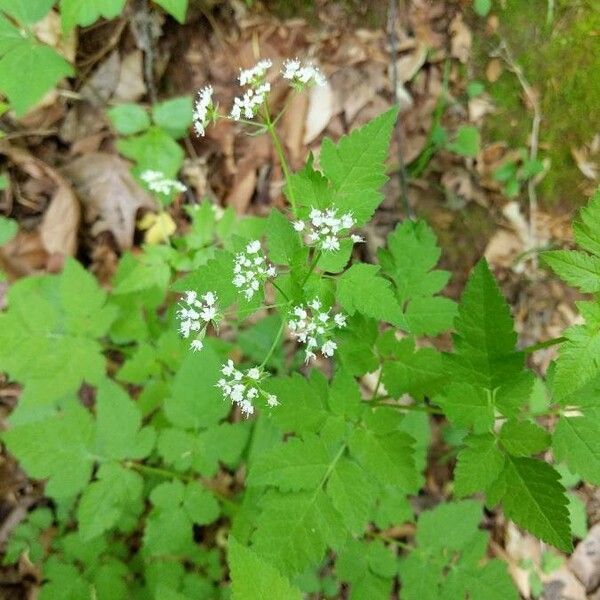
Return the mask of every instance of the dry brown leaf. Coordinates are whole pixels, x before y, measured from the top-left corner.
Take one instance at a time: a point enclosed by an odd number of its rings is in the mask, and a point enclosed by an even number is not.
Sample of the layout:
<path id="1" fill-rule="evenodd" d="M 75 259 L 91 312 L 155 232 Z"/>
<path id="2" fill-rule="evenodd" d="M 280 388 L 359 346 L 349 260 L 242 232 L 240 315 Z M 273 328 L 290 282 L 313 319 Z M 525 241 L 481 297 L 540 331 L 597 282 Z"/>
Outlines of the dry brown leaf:
<path id="1" fill-rule="evenodd" d="M 472 40 L 472 35 L 470 29 L 464 22 L 461 13 L 458 13 L 451 22 L 449 27 L 452 36 L 451 39 L 451 55 L 456 58 L 461 62 L 465 64 L 467 63 L 470 57 Z"/>
<path id="2" fill-rule="evenodd" d="M 299 162 L 303 160 L 304 156 L 302 143 L 304 128 L 304 124 L 308 107 L 308 99 L 306 94 L 295 94 L 290 102 L 287 110 L 282 119 L 282 127 L 284 134 L 285 145 L 289 153 L 290 161 L 293 166 L 300 166 Z"/>
<path id="3" fill-rule="evenodd" d="M 501 75 L 503 71 L 503 65 L 502 61 L 498 58 L 492 58 L 488 63 L 486 67 L 486 77 L 489 82 L 493 83 L 497 81 Z"/>
<path id="4" fill-rule="evenodd" d="M 48 255 L 42 244 L 40 235 L 38 231 L 31 231 L 31 232 L 20 230 L 16 236 L 3 246 L 0 250 L 0 265 L 10 280 L 14 280 L 24 276 L 44 271 L 47 265 Z"/>
<path id="5" fill-rule="evenodd" d="M 36 37 L 41 41 L 57 50 L 67 61 L 74 63 L 76 55 L 77 41 L 75 30 L 73 30 L 66 36 L 62 29 L 61 18 L 57 11 L 52 10 L 40 21 L 32 25 L 31 28 Z"/>
<path id="6" fill-rule="evenodd" d="M 405 83 L 411 80 L 426 62 L 428 52 L 427 47 L 423 45 L 418 45 L 413 52 L 406 54 L 398 59 L 396 62 L 397 72 L 399 82 Z"/>
<path id="7" fill-rule="evenodd" d="M 102 106 L 106 103 L 116 90 L 119 83 L 121 68 L 121 62 L 119 53 L 116 49 L 108 57 L 94 72 L 87 82 L 83 85 L 80 91 L 81 96 L 95 106 Z"/>
<path id="8" fill-rule="evenodd" d="M 225 201 L 225 206 L 232 206 L 238 214 L 243 214 L 248 206 L 255 191 L 257 180 L 257 176 L 256 167 L 250 165 L 245 171 L 241 172 L 233 186 Z"/>
<path id="9" fill-rule="evenodd" d="M 42 243 L 49 254 L 60 254 L 74 256 L 77 250 L 77 238 L 81 214 L 80 205 L 72 189 L 65 181 L 61 181 L 44 215 L 40 228 L 40 234 Z"/>
<path id="10" fill-rule="evenodd" d="M 569 565 L 572 570 L 585 587 L 588 592 L 593 590 L 600 585 L 600 524 L 595 524 L 589 531 L 585 539 L 578 543 L 574 552 L 569 561 Z"/>
<path id="11" fill-rule="evenodd" d="M 587 178 L 593 180 L 598 180 L 598 165 L 589 159 L 589 156 L 586 148 L 582 148 L 580 149 L 572 147 L 571 149 L 571 153 L 576 164 L 581 173 Z"/>
<path id="12" fill-rule="evenodd" d="M 122 61 L 119 76 L 118 83 L 112 98 L 115 102 L 134 102 L 140 99 L 147 92 L 144 80 L 142 67 L 143 59 L 143 53 L 139 50 L 135 50 L 125 56 Z"/>
<path id="13" fill-rule="evenodd" d="M 495 107 L 490 98 L 487 94 L 470 99 L 468 103 L 469 120 L 474 123 L 478 123 L 485 115 L 494 112 Z"/>
<path id="14" fill-rule="evenodd" d="M 306 117 L 303 143 L 306 145 L 315 140 L 318 136 L 327 126 L 334 115 L 335 97 L 331 86 L 328 81 L 324 86 L 317 86 L 311 89 L 309 97 L 309 105 Z"/>
<path id="15" fill-rule="evenodd" d="M 130 249 L 133 243 L 137 211 L 141 208 L 156 209 L 155 200 L 138 184 L 129 171 L 129 164 L 118 156 L 105 153 L 95 153 L 83 156 L 70 163 L 64 170 L 65 175 L 73 184 L 83 205 L 86 222 L 93 223 L 91 231 L 94 236 L 106 230 L 111 233 L 121 249 Z"/>

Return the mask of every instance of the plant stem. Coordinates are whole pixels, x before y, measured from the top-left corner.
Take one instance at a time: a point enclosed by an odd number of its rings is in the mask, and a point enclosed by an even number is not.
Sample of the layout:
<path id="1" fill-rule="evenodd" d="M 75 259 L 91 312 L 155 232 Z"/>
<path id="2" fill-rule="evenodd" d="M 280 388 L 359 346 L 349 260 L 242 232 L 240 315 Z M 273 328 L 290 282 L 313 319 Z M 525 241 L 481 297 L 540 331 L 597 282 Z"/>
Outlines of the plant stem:
<path id="1" fill-rule="evenodd" d="M 263 368 L 267 363 L 271 357 L 275 350 L 279 342 L 284 330 L 285 325 L 285 321 L 283 318 L 277 333 L 269 350 L 267 354 L 263 360 L 259 368 Z"/>
<path id="2" fill-rule="evenodd" d="M 300 287 L 304 287 L 310 276 L 313 272 L 316 267 L 319 260 L 321 256 L 321 250 L 318 250 L 314 253 L 313 258 L 311 264 L 309 267 L 309 270 L 302 282 Z"/>
<path id="3" fill-rule="evenodd" d="M 284 290 L 277 284 L 275 280 L 271 280 L 272 285 L 279 291 L 289 304 L 290 301 L 290 298 L 289 298 Z"/>
<path id="4" fill-rule="evenodd" d="M 371 397 L 371 401 L 377 400 L 377 396 L 382 379 L 383 368 L 381 367 L 380 367 L 376 384 Z"/>
<path id="5" fill-rule="evenodd" d="M 271 119 L 267 104 L 265 101 L 264 109 L 265 121 L 265 125 L 272 139 L 275 151 L 278 157 L 286 183 L 293 214 L 295 218 L 297 213 L 296 202 L 294 191 L 291 181 L 291 174 L 280 139 L 276 131 L 274 123 Z"/>
<path id="6" fill-rule="evenodd" d="M 381 398 L 376 398 L 371 401 L 370 402 L 380 406 L 384 406 L 394 408 L 400 410 L 412 411 L 425 412 L 429 414 L 438 415 L 442 416 L 446 414 L 442 410 L 437 408 L 424 405 L 400 405 L 400 404 L 387 401 L 392 398 L 386 397 L 379 397 Z"/>
<path id="7" fill-rule="evenodd" d="M 530 354 L 539 350 L 551 347 L 562 343 L 568 340 L 566 337 L 562 336 L 555 338 L 541 342 L 526 347 L 521 351 L 526 354 Z"/>

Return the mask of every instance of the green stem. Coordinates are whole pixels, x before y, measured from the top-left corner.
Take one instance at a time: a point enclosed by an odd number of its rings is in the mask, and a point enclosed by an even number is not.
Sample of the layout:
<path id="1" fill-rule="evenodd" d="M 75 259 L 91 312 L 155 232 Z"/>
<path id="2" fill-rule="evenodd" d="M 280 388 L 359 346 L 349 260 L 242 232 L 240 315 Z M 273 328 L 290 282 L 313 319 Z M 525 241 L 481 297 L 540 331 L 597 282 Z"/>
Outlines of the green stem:
<path id="1" fill-rule="evenodd" d="M 376 383 L 371 399 L 371 401 L 377 400 L 377 396 L 382 379 L 383 368 L 381 367 L 380 367 L 377 380 Z"/>
<path id="2" fill-rule="evenodd" d="M 277 284 L 275 280 L 271 280 L 272 285 L 279 291 L 289 304 L 290 300 L 290 299 L 285 291 Z"/>
<path id="3" fill-rule="evenodd" d="M 530 354 L 539 350 L 551 347 L 562 343 L 568 340 L 566 337 L 562 336 L 545 341 L 537 343 L 526 347 L 521 351 L 526 354 Z"/>
<path id="4" fill-rule="evenodd" d="M 274 145 L 275 151 L 278 157 L 286 183 L 293 214 L 295 218 L 297 213 L 295 194 L 291 181 L 291 174 L 280 139 L 276 131 L 274 122 L 271 119 L 267 104 L 265 101 L 264 111 L 265 125 L 270 135 Z"/>
<path id="5" fill-rule="evenodd" d="M 434 415 L 440 415 L 442 416 L 446 414 L 440 409 L 433 407 L 422 405 L 403 405 L 393 402 L 388 402 L 391 398 L 387 396 L 383 397 L 376 398 L 371 401 L 370 402 L 379 406 L 384 406 L 394 408 L 400 410 L 424 412 Z"/>
<path id="6" fill-rule="evenodd" d="M 275 350 L 279 342 L 284 330 L 285 325 L 285 321 L 283 318 L 277 333 L 269 350 L 267 354 L 259 367 L 262 369 L 268 362 Z"/>
<path id="7" fill-rule="evenodd" d="M 314 253 L 313 258 L 311 264 L 309 267 L 309 270 L 303 280 L 300 286 L 300 287 L 304 287 L 304 286 L 315 269 L 319 260 L 321 256 L 321 250 L 318 250 Z"/>

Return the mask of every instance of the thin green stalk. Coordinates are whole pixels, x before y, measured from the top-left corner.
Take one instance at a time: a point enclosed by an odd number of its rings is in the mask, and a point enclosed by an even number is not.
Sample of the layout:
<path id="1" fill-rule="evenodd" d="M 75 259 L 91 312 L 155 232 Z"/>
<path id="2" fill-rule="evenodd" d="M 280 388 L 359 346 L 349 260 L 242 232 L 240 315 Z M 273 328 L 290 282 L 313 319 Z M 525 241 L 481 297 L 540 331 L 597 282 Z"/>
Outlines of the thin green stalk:
<path id="1" fill-rule="evenodd" d="M 555 338 L 541 342 L 526 347 L 521 351 L 526 354 L 530 354 L 539 350 L 551 347 L 562 343 L 568 340 L 566 337 L 562 336 Z"/>
<path id="2" fill-rule="evenodd" d="M 263 368 L 268 362 L 275 350 L 279 342 L 284 330 L 285 324 L 285 320 L 282 319 L 282 321 L 277 333 L 269 350 L 267 354 L 263 360 L 259 368 Z"/>
<path id="3" fill-rule="evenodd" d="M 315 269 L 319 260 L 321 256 L 321 250 L 318 250 L 314 253 L 313 258 L 311 264 L 309 267 L 309 270 L 303 280 L 300 287 L 304 286 Z"/>
<path id="4" fill-rule="evenodd" d="M 286 183 L 293 214 L 296 216 L 297 212 L 295 193 L 291 181 L 291 174 L 280 139 L 276 131 L 274 123 L 271 119 L 267 104 L 265 101 L 264 109 L 265 125 L 272 139 L 277 156 L 281 166 Z"/>
<path id="5" fill-rule="evenodd" d="M 386 396 L 384 397 L 376 398 L 370 402 L 380 406 L 384 406 L 394 408 L 399 410 L 412 411 L 425 412 L 429 414 L 436 415 L 444 416 L 445 414 L 442 410 L 436 408 L 423 405 L 403 405 L 387 401 L 392 398 Z"/>
<path id="6" fill-rule="evenodd" d="M 379 389 L 382 379 L 383 368 L 381 367 L 380 367 L 377 380 L 376 383 L 371 399 L 373 401 L 377 399 L 377 397 Z"/>
<path id="7" fill-rule="evenodd" d="M 286 292 L 277 284 L 275 280 L 271 280 L 272 285 L 278 290 L 287 301 L 288 303 L 290 302 L 290 298 L 288 297 Z"/>

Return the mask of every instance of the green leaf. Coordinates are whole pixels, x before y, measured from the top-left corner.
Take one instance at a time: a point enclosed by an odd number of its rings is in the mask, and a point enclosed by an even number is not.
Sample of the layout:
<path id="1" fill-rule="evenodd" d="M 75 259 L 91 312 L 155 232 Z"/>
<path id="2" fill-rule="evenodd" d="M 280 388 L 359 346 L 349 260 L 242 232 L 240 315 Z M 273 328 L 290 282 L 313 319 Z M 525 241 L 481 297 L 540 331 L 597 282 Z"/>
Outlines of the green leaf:
<path id="1" fill-rule="evenodd" d="M 474 98 L 481 95 L 485 90 L 485 86 L 482 82 L 478 81 L 470 81 L 467 87 L 467 94 L 470 98 Z M 485 1 L 491 1 L 489 0 L 482 0 Z"/>
<path id="2" fill-rule="evenodd" d="M 379 190 L 387 179 L 385 172 L 385 163 L 392 132 L 399 110 L 394 107 L 363 126 L 342 137 L 336 146 L 328 137 L 321 144 L 320 163 L 324 174 L 331 182 L 334 193 L 334 204 L 340 211 L 351 211 L 359 226 L 369 221 L 374 212 L 384 198 Z"/>
<path id="3" fill-rule="evenodd" d="M 456 313 L 456 304 L 449 299 L 435 296 L 447 283 L 449 276 L 448 272 L 435 269 L 441 254 L 435 235 L 429 226 L 423 221 L 415 221 L 407 220 L 397 226 L 395 230 L 388 237 L 386 249 L 382 249 L 377 253 L 384 272 L 392 278 L 395 284 L 397 296 L 405 312 L 406 328 L 415 335 L 434 335 L 450 328 Z"/>
<path id="4" fill-rule="evenodd" d="M 449 502 L 440 504 L 432 510 L 423 512 L 419 518 L 416 533 L 416 541 L 420 548 L 430 552 L 455 551 L 464 550 L 470 543 L 482 517 L 482 504 L 474 500 L 464 500 L 457 502 Z"/>
<path id="5" fill-rule="evenodd" d="M 161 102 L 153 106 L 152 111 L 152 117 L 155 124 L 160 127 L 176 139 L 183 137 L 193 122 L 193 101 L 191 96 L 183 96 Z"/>
<path id="6" fill-rule="evenodd" d="M 196 354 L 190 353 L 184 360 L 171 385 L 171 393 L 164 403 L 165 415 L 172 424 L 183 429 L 192 429 L 205 428 L 217 423 L 227 415 L 231 409 L 230 403 L 224 400 L 220 390 L 216 387 L 216 383 L 220 376 L 221 363 L 215 352 L 209 347 L 205 347 L 201 352 Z"/>
<path id="7" fill-rule="evenodd" d="M 594 293 L 600 291 L 600 257 L 587 254 L 583 252 L 562 250 L 544 252 L 542 256 L 545 263 L 549 266 L 565 281 L 570 285 L 577 288 L 581 291 L 587 293 Z"/>
<path id="8" fill-rule="evenodd" d="M 143 480 L 140 475 L 113 463 L 108 463 L 101 466 L 97 475 L 97 480 L 86 487 L 79 503 L 77 515 L 81 536 L 86 540 L 95 538 L 116 525 L 124 513 L 131 511 L 132 506 L 139 505 L 139 511 L 143 507 L 142 502 Z"/>
<path id="9" fill-rule="evenodd" d="M 587 481 L 595 485 L 600 485 L 600 419 L 597 411 L 586 412 L 581 416 L 561 416 L 554 432 L 552 444 L 556 460 L 565 461 L 570 470 L 580 475 Z"/>
<path id="10" fill-rule="evenodd" d="M 33 106 L 52 88 L 63 78 L 74 74 L 73 67 L 52 48 L 48 46 L 31 42 L 33 43 L 21 44 L 15 46 L 0 58 L 0 91 L 7 96 L 12 107 L 18 117 L 22 116 Z M 25 72 L 28 77 L 27 85 L 23 85 L 22 77 Z"/>
<path id="11" fill-rule="evenodd" d="M 476 158 L 479 152 L 480 146 L 480 137 L 478 129 L 474 126 L 461 126 L 458 130 L 454 140 L 446 145 L 447 149 L 460 155 L 473 158 Z"/>
<path id="12" fill-rule="evenodd" d="M 327 485 L 327 493 L 335 507 L 342 517 L 348 529 L 358 535 L 362 534 L 371 514 L 376 497 L 376 488 L 369 474 L 355 462 L 342 457 L 335 465 Z"/>
<path id="13" fill-rule="evenodd" d="M 106 295 L 98 286 L 93 277 L 75 261 L 71 259 L 66 262 L 62 275 L 22 279 L 11 286 L 8 295 L 9 310 L 0 314 L 0 362 L 4 371 L 8 372 L 11 378 L 26 386 L 20 405 L 50 403 L 61 397 L 77 392 L 83 381 L 93 384 L 100 382 L 105 376 L 105 361 L 100 344 L 95 340 L 106 333 L 115 315 L 114 308 L 106 306 Z"/>
<path id="14" fill-rule="evenodd" d="M 275 486 L 283 492 L 315 489 L 320 485 L 327 473 L 332 459 L 325 444 L 315 436 L 306 435 L 304 440 L 293 438 L 259 457 L 254 461 L 247 480 L 248 486 Z"/>
<path id="15" fill-rule="evenodd" d="M 524 421 L 520 422 L 512 419 L 505 422 L 500 432 L 500 440 L 505 449 L 511 454 L 515 456 L 530 456 L 541 452 L 547 448 L 550 444 L 551 438 L 547 431 L 534 423 L 529 421 Z"/>
<path id="16" fill-rule="evenodd" d="M 477 436 L 470 436 L 465 440 L 466 446 L 458 454 L 454 477 L 454 491 L 457 497 L 463 497 L 484 490 L 499 476 L 503 469 L 505 460 L 504 456 L 497 446 L 494 435 L 489 434 Z"/>
<path id="17" fill-rule="evenodd" d="M 123 135 L 130 135 L 142 132 L 150 127 L 150 119 L 145 109 L 138 104 L 128 103 L 126 104 L 120 104 L 110 108 L 107 112 L 110 119 L 117 132 Z"/>
<path id="18" fill-rule="evenodd" d="M 245 547 L 230 536 L 228 542 L 228 560 L 230 567 L 232 596 L 233 600 L 302 600 L 303 594 L 296 588 L 273 566 L 267 562 L 250 548 Z"/>
<path id="19" fill-rule="evenodd" d="M 96 409 L 97 419 L 97 452 L 102 456 L 118 460 L 125 459 L 138 459 L 146 457 L 153 448 L 155 437 L 154 430 L 148 426 L 141 429 L 141 414 L 137 406 L 119 386 L 107 378 L 98 388 Z"/>
<path id="20" fill-rule="evenodd" d="M 289 575 L 300 573 L 306 568 L 319 562 L 324 556 L 328 546 L 336 548 L 342 544 L 345 538 L 345 528 L 341 517 L 323 491 L 319 489 L 313 492 L 302 492 L 291 494 L 282 494 L 278 492 L 270 492 L 261 500 L 262 511 L 256 522 L 257 528 L 253 537 L 256 551 L 263 556 L 283 573 Z"/>
<path id="21" fill-rule="evenodd" d="M 386 389 L 394 398 L 398 398 L 407 393 L 416 399 L 421 399 L 426 396 L 430 396 L 437 392 L 444 381 L 445 375 L 442 366 L 442 357 L 440 353 L 432 348 L 422 348 L 415 351 L 415 341 L 411 338 L 406 338 L 399 340 L 394 340 L 392 359 L 384 361 L 382 379 Z"/>
<path id="22" fill-rule="evenodd" d="M 18 225 L 15 220 L 0 216 L 0 246 L 4 245 L 14 237 L 18 231 Z"/>
<path id="23" fill-rule="evenodd" d="M 506 516 L 544 541 L 567 553 L 571 552 L 572 548 L 569 515 L 567 507 L 568 502 L 564 488 L 559 482 L 560 477 L 553 467 L 542 461 L 530 458 L 522 458 L 508 457 L 502 477 L 505 488 L 503 506 Z"/>
<path id="24" fill-rule="evenodd" d="M 169 134 L 159 127 L 153 126 L 143 133 L 126 139 L 118 140 L 117 145 L 118 150 L 126 157 L 133 160 L 137 163 L 135 171 L 138 175 L 147 170 L 153 170 L 161 172 L 168 178 L 174 178 L 183 164 L 184 154 L 182 149 Z"/>
<path id="25" fill-rule="evenodd" d="M 35 23 L 43 19 L 53 6 L 55 0 L 0 0 L 0 10 L 5 12 L 13 17 L 22 24 L 30 24 Z"/>
<path id="26" fill-rule="evenodd" d="M 600 223 L 600 188 L 599 186 L 589 204 L 580 210 L 578 218 L 573 224 L 573 231 L 576 242 L 585 250 L 597 256 L 600 256 L 600 228 L 598 224 Z"/>
<path id="27" fill-rule="evenodd" d="M 72 407 L 45 419 L 16 426 L 3 433 L 2 438 L 10 451 L 18 460 L 30 477 L 37 479 L 48 479 L 46 494 L 51 497 L 66 498 L 74 496 L 84 488 L 90 478 L 93 462 L 92 448 L 93 432 L 93 422 L 88 412 L 80 406 L 72 405 Z"/>
<path id="28" fill-rule="evenodd" d="M 77 25 L 84 26 L 88 26 L 94 23 L 101 17 L 108 19 L 112 19 L 118 16 L 122 12 L 126 0 L 60 0 L 60 10 L 63 32 L 68 33 Z"/>
<path id="29" fill-rule="evenodd" d="M 516 337 L 509 307 L 502 295 L 484 258 L 473 270 L 462 295 L 459 307 L 459 314 L 455 321 L 456 333 L 453 337 L 455 350 L 453 354 L 446 355 L 449 372 L 456 380 L 481 386 L 491 390 L 511 381 L 521 373 L 524 360 L 522 354 L 515 351 Z"/>
<path id="30" fill-rule="evenodd" d="M 367 316 L 393 324 L 404 324 L 404 318 L 399 304 L 394 295 L 389 281 L 378 275 L 379 266 L 363 263 L 355 263 L 337 280 L 337 298 L 343 308 L 352 316 L 356 311 Z"/>
<path id="31" fill-rule="evenodd" d="M 469 566 L 455 569 L 451 571 L 442 589 L 441 599 L 452 600 L 456 598 L 483 598 L 491 600 L 516 600 L 520 597 L 508 572 L 506 564 L 496 559 L 490 561 L 482 567 Z"/>
<path id="32" fill-rule="evenodd" d="M 417 473 L 414 461 L 413 450 L 414 441 L 409 435 L 400 431 L 392 431 L 383 435 L 366 428 L 353 430 L 349 439 L 349 445 L 351 452 L 366 471 L 376 478 L 383 485 L 394 485 L 408 492 L 415 490 L 417 482 Z"/>
<path id="33" fill-rule="evenodd" d="M 154 0 L 154 1 L 175 18 L 179 23 L 184 24 L 187 10 L 188 0 Z"/>
<path id="34" fill-rule="evenodd" d="M 483 17 L 487 16 L 490 10 L 491 10 L 492 2 L 491 0 L 474 0 L 473 6 L 475 11 L 478 16 Z"/>
<path id="35" fill-rule="evenodd" d="M 269 260 L 276 264 L 281 264 L 290 266 L 298 264 L 302 261 L 306 261 L 307 252 L 305 248 L 302 244 L 299 236 L 288 219 L 277 209 L 272 209 L 267 220 L 267 235 L 269 250 L 268 256 Z"/>
<path id="36" fill-rule="evenodd" d="M 416 552 L 412 552 L 405 558 L 401 560 L 399 572 L 402 585 L 402 598 L 409 600 L 439 600 L 439 586 L 443 579 L 442 569 L 444 565 L 438 565 L 427 559 L 427 557 Z"/>
<path id="37" fill-rule="evenodd" d="M 491 394 L 488 390 L 465 383 L 450 383 L 442 394 L 435 397 L 434 401 L 442 407 L 446 415 L 453 425 L 460 428 L 472 428 L 475 433 L 483 433 L 491 429 L 494 422 L 494 413 Z"/>
<path id="38" fill-rule="evenodd" d="M 556 369 L 552 383 L 552 389 L 555 399 L 560 401 L 581 390 L 584 386 L 597 377 L 600 366 L 600 329 L 595 326 L 585 326 L 577 325 L 569 328 L 563 334 L 568 340 L 561 344 L 559 357 L 556 364 Z"/>

